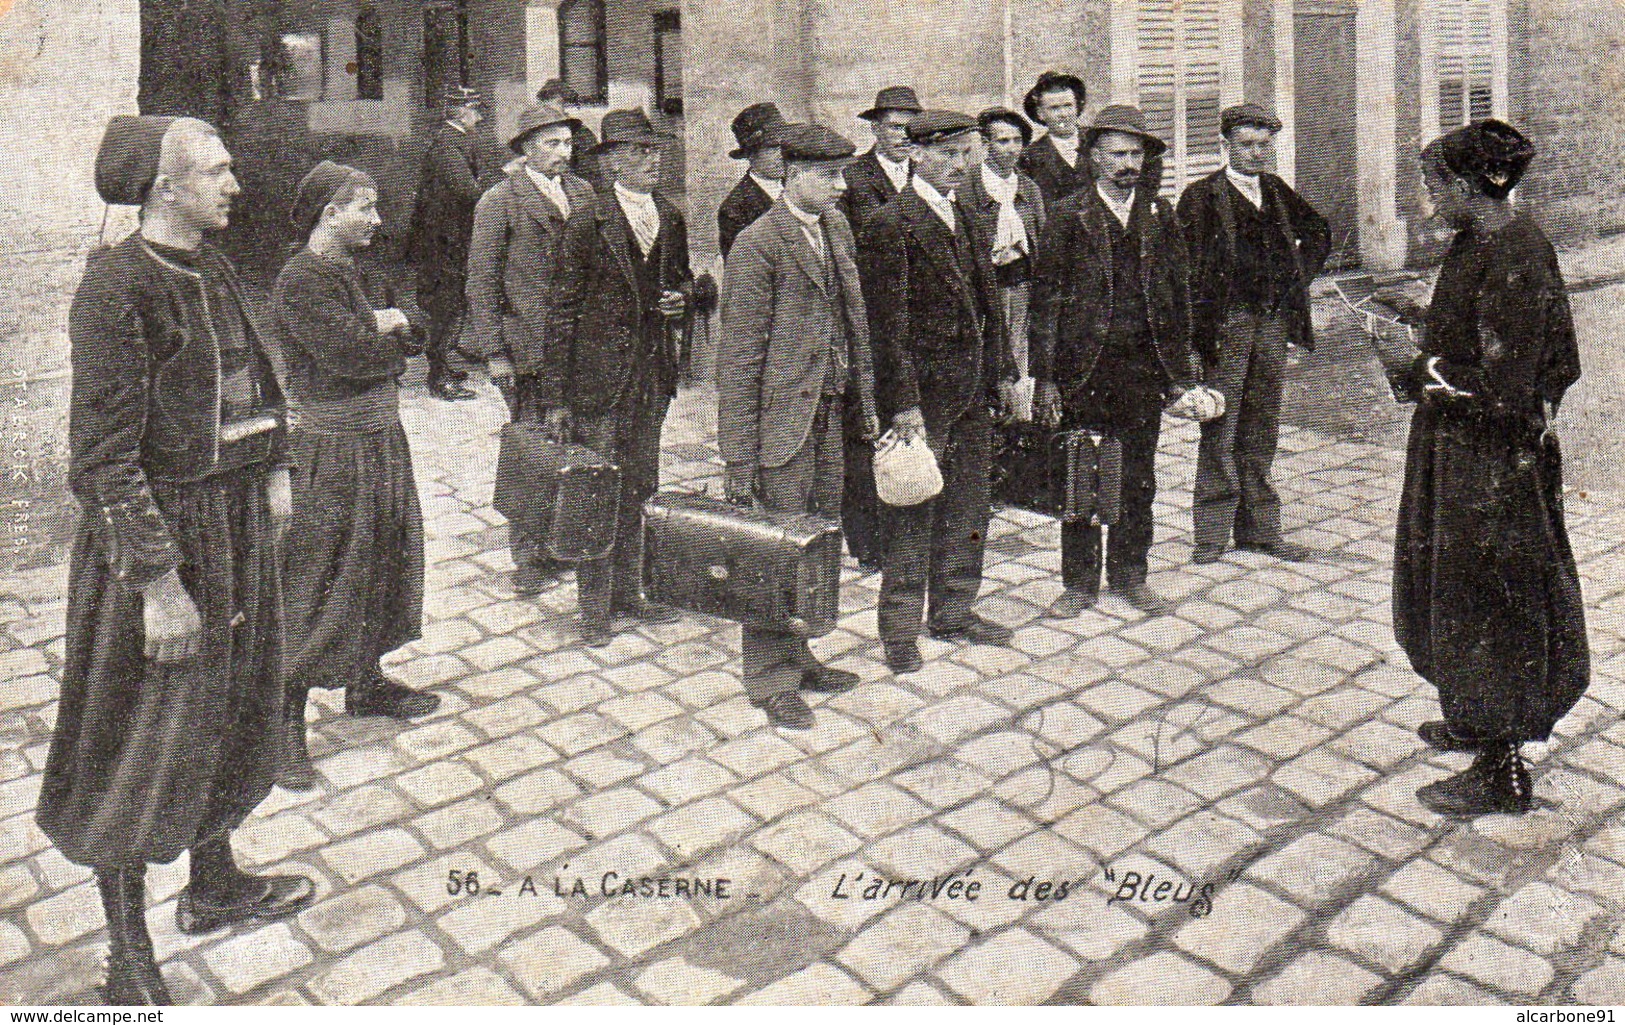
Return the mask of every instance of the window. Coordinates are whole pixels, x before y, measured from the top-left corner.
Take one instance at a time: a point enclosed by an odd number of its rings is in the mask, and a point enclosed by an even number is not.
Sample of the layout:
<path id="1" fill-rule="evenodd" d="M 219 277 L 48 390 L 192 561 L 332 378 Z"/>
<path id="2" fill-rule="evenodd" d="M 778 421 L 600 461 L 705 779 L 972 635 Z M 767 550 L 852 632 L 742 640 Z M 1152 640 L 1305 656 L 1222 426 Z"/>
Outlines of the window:
<path id="1" fill-rule="evenodd" d="M 1495 107 L 1495 35 L 1494 0 L 1434 0 L 1436 16 L 1438 127 L 1442 134 L 1472 121 L 1493 116 Z"/>
<path id="2" fill-rule="evenodd" d="M 428 0 L 424 7 L 424 57 L 423 62 L 425 107 L 440 110 L 446 94 L 453 87 L 468 83 L 468 54 L 466 0 Z"/>
<path id="3" fill-rule="evenodd" d="M 655 80 L 656 105 L 661 112 L 679 117 L 683 114 L 682 41 L 680 11 L 658 11 L 653 16 L 654 30 Z"/>
<path id="4" fill-rule="evenodd" d="M 280 68 L 277 78 L 279 92 L 283 99 L 303 101 L 319 101 L 323 94 L 323 51 L 321 35 L 314 33 L 289 33 L 281 36 Z"/>
<path id="5" fill-rule="evenodd" d="M 356 85 L 356 98 L 364 100 L 380 100 L 384 99 L 383 86 L 383 39 L 381 19 L 375 6 L 367 4 L 361 8 L 356 17 L 354 27 L 354 73 Z"/>
<path id="6" fill-rule="evenodd" d="M 1139 105 L 1146 116 L 1150 130 L 1169 144 L 1163 181 L 1163 194 L 1175 194 L 1195 179 L 1216 170 L 1222 163 L 1218 114 L 1230 98 L 1225 63 L 1240 46 L 1239 12 L 1225 0 L 1140 0 L 1135 5 L 1135 82 Z"/>
<path id="7" fill-rule="evenodd" d="M 576 91 L 584 104 L 599 104 L 606 102 L 608 81 L 605 18 L 603 0 L 563 0 L 558 9 L 560 79 Z"/>

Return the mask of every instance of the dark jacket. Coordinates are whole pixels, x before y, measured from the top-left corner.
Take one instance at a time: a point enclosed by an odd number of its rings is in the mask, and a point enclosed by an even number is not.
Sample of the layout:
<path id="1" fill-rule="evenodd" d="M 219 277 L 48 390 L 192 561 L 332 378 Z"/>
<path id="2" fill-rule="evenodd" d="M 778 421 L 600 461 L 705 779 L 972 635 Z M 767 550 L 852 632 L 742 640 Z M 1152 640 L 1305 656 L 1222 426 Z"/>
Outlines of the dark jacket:
<path id="1" fill-rule="evenodd" d="M 876 152 L 872 149 L 848 165 L 845 172 L 847 190 L 843 200 L 843 209 L 858 238 L 861 248 L 865 224 L 898 193 L 880 164 Z"/>
<path id="2" fill-rule="evenodd" d="M 1229 305 L 1228 289 L 1236 259 L 1236 204 L 1249 202 L 1228 181 L 1224 167 L 1188 186 L 1179 200 L 1177 212 L 1184 231 L 1191 264 L 1192 344 L 1208 362 L 1216 361 L 1220 333 Z M 1328 222 L 1280 178 L 1268 173 L 1260 175 L 1264 212 L 1283 235 L 1295 258 L 1296 272 L 1284 312 L 1290 323 L 1289 341 L 1310 350 L 1313 346 L 1308 286 L 1323 267 L 1333 244 Z"/>
<path id="3" fill-rule="evenodd" d="M 440 127 L 423 156 L 408 241 L 408 255 L 418 264 L 420 284 L 452 278 L 461 283 L 467 260 L 475 207 L 482 194 L 476 140 L 471 132 L 464 132 L 448 123 Z"/>
<path id="4" fill-rule="evenodd" d="M 986 190 L 982 178 L 982 169 L 978 166 L 967 174 L 966 183 L 958 190 L 962 206 L 974 216 L 978 232 L 990 251 L 996 236 L 999 206 Z M 1017 170 L 1017 182 L 1016 209 L 1027 230 L 1029 245 L 1029 272 L 1032 256 L 1047 218 L 1047 209 L 1041 190 L 1031 178 Z"/>
<path id="5" fill-rule="evenodd" d="M 771 208 L 774 201 L 750 175 L 746 174 L 729 193 L 719 208 L 717 213 L 719 250 L 722 256 L 727 257 L 735 240 L 742 231 Z"/>
<path id="6" fill-rule="evenodd" d="M 998 382 L 1015 379 L 1015 367 L 986 241 L 977 230 L 975 220 L 960 208 L 971 256 L 971 273 L 963 276 L 953 254 L 954 241 L 946 225 L 911 188 L 885 205 L 866 228 L 860 247 L 861 275 L 875 365 L 877 407 L 883 421 L 915 406 L 921 409 L 930 435 L 936 439 L 975 402 L 996 402 Z"/>
<path id="7" fill-rule="evenodd" d="M 1038 247 L 1029 323 L 1031 372 L 1034 379 L 1054 381 L 1064 393 L 1087 382 L 1105 344 L 1114 304 L 1112 238 L 1105 219 L 1114 217 L 1093 188 L 1076 192 L 1053 209 Z M 1146 310 L 1158 357 L 1170 382 L 1185 388 L 1201 379 L 1201 368 L 1189 343 L 1188 263 L 1183 236 L 1170 203 L 1138 189 L 1131 222 L 1138 230 L 1141 279 Z"/>
<path id="8" fill-rule="evenodd" d="M 1033 179 L 1041 191 L 1046 205 L 1053 209 L 1060 201 L 1089 183 L 1090 177 L 1087 152 L 1080 139 L 1077 163 L 1075 167 L 1066 163 L 1049 137 L 1045 135 L 1026 149 L 1018 164 L 1018 169 Z"/>
<path id="9" fill-rule="evenodd" d="M 279 347 L 287 367 L 289 396 L 301 404 L 351 400 L 387 385 L 388 399 L 394 402 L 394 381 L 405 369 L 406 357 L 417 349 L 408 336 L 380 334 L 359 270 L 322 258 L 307 248 L 296 253 L 280 271 L 273 291 L 271 309 Z"/>
<path id="10" fill-rule="evenodd" d="M 663 394 L 675 395 L 679 366 L 673 331 L 655 305 L 641 302 L 633 261 L 642 259 L 612 187 L 574 213 L 567 224 L 556 255 L 552 297 L 545 323 L 549 343 L 536 371 L 543 404 L 567 403 L 578 416 L 599 416 L 615 406 L 648 353 L 654 353 L 654 365 L 640 368 L 653 373 Z M 685 221 L 673 205 L 656 194 L 659 216 L 659 283 L 661 288 L 693 295 Z"/>
<path id="11" fill-rule="evenodd" d="M 468 347 L 487 360 L 501 355 L 511 360 L 519 374 L 532 375 L 541 364 L 547 341 L 545 325 L 557 246 L 564 233 L 567 218 L 537 187 L 522 163 L 482 197 L 477 205 L 467 268 L 466 292 L 469 310 Z M 595 203 L 594 191 L 586 181 L 567 172 L 560 177 L 572 214 Z"/>
<path id="12" fill-rule="evenodd" d="M 263 343 L 270 336 L 255 322 L 228 260 L 207 245 L 197 252 L 194 271 L 161 257 L 135 233 L 111 248 L 92 253 L 70 309 L 69 326 L 74 374 L 70 413 L 70 485 L 83 510 L 108 525 L 114 572 L 134 590 L 161 576 L 180 559 L 150 487 L 152 481 L 197 481 L 222 470 L 220 378 L 221 349 L 205 288 L 220 285 L 242 310 L 254 359 L 260 410 L 281 420 L 283 399 Z M 279 426 L 232 443 L 232 463 L 280 461 L 283 455 L 284 429 Z"/>

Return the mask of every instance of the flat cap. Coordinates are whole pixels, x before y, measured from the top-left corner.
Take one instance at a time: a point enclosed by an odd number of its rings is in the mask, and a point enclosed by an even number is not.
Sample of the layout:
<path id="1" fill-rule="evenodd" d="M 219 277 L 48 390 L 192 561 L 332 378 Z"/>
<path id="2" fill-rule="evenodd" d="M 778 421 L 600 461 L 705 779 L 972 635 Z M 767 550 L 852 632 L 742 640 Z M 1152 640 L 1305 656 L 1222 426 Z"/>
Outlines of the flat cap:
<path id="1" fill-rule="evenodd" d="M 164 135 L 177 119 L 173 117 L 118 115 L 109 121 L 99 148 L 94 170 L 96 189 L 105 203 L 116 205 L 140 205 L 145 202 L 146 194 L 158 175 Z"/>
<path id="2" fill-rule="evenodd" d="M 852 157 L 856 150 L 854 143 L 831 129 L 817 124 L 788 124 L 781 129 L 778 138 L 783 149 L 784 159 L 788 161 L 809 162 L 841 160 Z"/>
<path id="3" fill-rule="evenodd" d="M 1251 126 L 1265 129 L 1273 133 L 1282 130 L 1282 122 L 1271 112 L 1259 104 L 1247 102 L 1224 109 L 1220 115 L 1221 134 L 1228 135 L 1234 128 L 1242 126 Z"/>
<path id="4" fill-rule="evenodd" d="M 580 120 L 567 113 L 558 103 L 548 102 L 524 109 L 518 116 L 515 129 L 509 140 L 509 148 L 516 152 L 522 152 L 523 142 L 529 135 L 544 128 L 560 125 L 567 125 L 573 134 L 583 124 Z"/>
<path id="5" fill-rule="evenodd" d="M 911 121 L 907 129 L 907 135 L 910 141 L 918 145 L 928 145 L 950 139 L 980 129 L 977 119 L 961 112 L 941 110 L 929 110 L 921 113 Z"/>

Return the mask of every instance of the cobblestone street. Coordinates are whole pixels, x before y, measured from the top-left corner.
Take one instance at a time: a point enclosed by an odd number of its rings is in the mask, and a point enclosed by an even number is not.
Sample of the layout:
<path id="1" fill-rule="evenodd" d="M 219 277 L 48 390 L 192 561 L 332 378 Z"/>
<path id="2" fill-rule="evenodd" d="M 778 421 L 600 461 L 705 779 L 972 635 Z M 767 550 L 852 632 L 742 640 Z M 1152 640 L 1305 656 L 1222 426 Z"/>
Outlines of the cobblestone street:
<path id="1" fill-rule="evenodd" d="M 1489 1003 L 1625 1003 L 1625 729 L 1618 712 L 1625 700 L 1625 518 L 1612 495 L 1570 493 L 1568 520 L 1587 591 L 1594 683 L 1550 744 L 1530 749 L 1541 807 L 1527 817 L 1445 822 L 1417 804 L 1416 787 L 1466 766 L 1466 757 L 1431 754 L 1413 732 L 1438 706 L 1394 645 L 1388 614 L 1392 539 L 1402 451 L 1287 427 L 1276 472 L 1291 538 L 1328 554 L 1301 566 L 1233 552 L 1211 567 L 1189 563 L 1194 427 L 1165 422 L 1152 585 L 1181 602 L 1175 616 L 1147 620 L 1113 598 L 1071 622 L 1041 612 L 1059 591 L 1056 525 L 1021 512 L 999 515 L 990 542 L 982 611 L 1016 629 L 1014 650 L 921 642 L 925 671 L 895 679 L 882 663 L 874 626 L 878 576 L 847 573 L 842 624 L 813 650 L 864 679 L 857 691 L 814 702 L 818 727 L 803 735 L 770 730 L 739 689 L 737 626 L 702 618 L 624 631 L 604 650 L 578 644 L 572 582 L 525 601 L 511 597 L 505 527 L 489 506 L 501 403 L 485 384 L 477 403 L 432 403 L 414 386 L 405 401 L 430 539 L 426 635 L 388 665 L 399 679 L 443 695 L 440 712 L 413 725 L 346 718 L 337 692 L 320 694 L 310 736 L 322 783 L 309 795 L 277 790 L 237 835 L 246 868 L 305 871 L 319 881 L 319 902 L 293 919 L 255 930 L 187 938 L 174 925 L 185 860 L 151 871 L 153 938 L 176 1000 L 188 1003 Z M 106 941 L 90 873 L 63 860 L 32 823 L 61 667 L 64 567 L 12 576 L 0 638 L 0 1003 L 95 1003 Z M 666 486 L 717 491 L 711 392 L 682 396 L 666 426 Z M 706 883 L 709 896 L 602 895 L 610 882 L 650 877 Z M 871 898 L 864 891 L 877 878 L 928 882 Z M 452 895 L 449 874 L 479 881 Z"/>

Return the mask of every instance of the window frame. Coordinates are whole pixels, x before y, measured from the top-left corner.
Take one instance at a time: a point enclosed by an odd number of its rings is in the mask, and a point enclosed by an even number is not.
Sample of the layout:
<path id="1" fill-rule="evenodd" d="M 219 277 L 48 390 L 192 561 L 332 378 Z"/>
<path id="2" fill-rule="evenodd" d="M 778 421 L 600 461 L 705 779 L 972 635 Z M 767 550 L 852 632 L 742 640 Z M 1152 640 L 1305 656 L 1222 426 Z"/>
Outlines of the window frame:
<path id="1" fill-rule="evenodd" d="M 560 80 L 574 88 L 580 97 L 582 105 L 595 106 L 606 104 L 608 100 L 608 57 L 607 18 L 604 0 L 561 0 L 557 9 L 558 49 L 558 76 Z M 589 50 L 593 56 L 594 81 L 592 90 L 582 89 L 581 84 L 571 79 L 569 58 L 573 51 Z M 591 13 L 591 39 L 586 42 L 572 42 L 569 35 L 574 8 L 585 4 Z"/>

